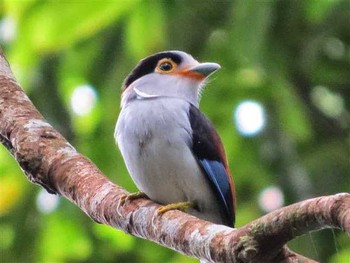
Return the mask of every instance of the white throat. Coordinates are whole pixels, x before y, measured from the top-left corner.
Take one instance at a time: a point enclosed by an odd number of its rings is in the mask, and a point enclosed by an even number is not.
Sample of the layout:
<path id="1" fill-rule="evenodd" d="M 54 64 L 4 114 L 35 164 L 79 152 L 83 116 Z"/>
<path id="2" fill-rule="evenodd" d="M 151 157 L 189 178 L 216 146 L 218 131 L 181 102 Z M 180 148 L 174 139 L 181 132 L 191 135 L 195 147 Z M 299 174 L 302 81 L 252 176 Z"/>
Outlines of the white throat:
<path id="1" fill-rule="evenodd" d="M 134 100 L 141 99 L 152 99 L 160 97 L 169 97 L 181 99 L 186 101 L 198 107 L 199 101 L 199 92 L 201 88 L 202 83 L 197 81 L 190 78 L 185 78 L 177 76 L 160 75 L 155 73 L 147 75 L 137 80 L 133 83 L 124 91 L 122 96 L 121 107 L 124 108 L 129 103 Z"/>

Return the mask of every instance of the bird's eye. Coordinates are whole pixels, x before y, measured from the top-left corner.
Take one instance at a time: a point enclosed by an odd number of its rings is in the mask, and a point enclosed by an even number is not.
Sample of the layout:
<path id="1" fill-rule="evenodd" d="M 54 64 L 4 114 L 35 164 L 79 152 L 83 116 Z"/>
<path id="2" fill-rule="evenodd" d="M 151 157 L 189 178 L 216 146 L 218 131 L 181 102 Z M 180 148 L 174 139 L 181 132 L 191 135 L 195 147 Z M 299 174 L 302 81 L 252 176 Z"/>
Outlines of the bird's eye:
<path id="1" fill-rule="evenodd" d="M 164 62 L 160 64 L 159 67 L 160 70 L 163 71 L 167 72 L 168 71 L 172 70 L 173 66 L 170 62 Z"/>
<path id="2" fill-rule="evenodd" d="M 166 58 L 161 60 L 160 60 L 157 66 L 156 71 L 156 72 L 163 73 L 169 73 L 175 70 L 176 66 L 176 64 L 170 59 Z"/>

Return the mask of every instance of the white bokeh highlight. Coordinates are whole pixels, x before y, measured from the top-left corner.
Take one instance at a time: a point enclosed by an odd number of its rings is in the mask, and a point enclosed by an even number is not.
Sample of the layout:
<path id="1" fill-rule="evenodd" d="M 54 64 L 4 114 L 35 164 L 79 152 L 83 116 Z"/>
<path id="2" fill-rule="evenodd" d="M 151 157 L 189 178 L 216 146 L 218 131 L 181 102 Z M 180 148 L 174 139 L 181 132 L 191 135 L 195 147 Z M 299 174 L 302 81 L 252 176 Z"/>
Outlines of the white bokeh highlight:
<path id="1" fill-rule="evenodd" d="M 10 43 L 16 38 L 17 34 L 17 24 L 14 18 L 9 16 L 4 16 L 0 21 L 0 42 L 5 43 Z"/>
<path id="2" fill-rule="evenodd" d="M 85 85 L 81 85 L 76 87 L 73 92 L 71 98 L 71 107 L 74 113 L 79 116 L 83 116 L 89 114 L 95 106 L 97 101 L 97 97 L 95 89 L 90 85 L 86 84 Z"/>
<path id="3" fill-rule="evenodd" d="M 261 103 L 251 100 L 245 100 L 239 104 L 236 108 L 234 112 L 234 119 L 235 125 L 239 133 L 243 136 L 254 136 L 261 132 L 265 126 L 266 120 L 264 109 Z"/>
<path id="4" fill-rule="evenodd" d="M 52 212 L 57 209 L 57 208 L 59 204 L 59 199 L 58 195 L 49 194 L 46 190 L 42 189 L 38 194 L 37 196 L 36 203 L 37 209 L 42 213 L 47 214 Z"/>
<path id="5" fill-rule="evenodd" d="M 270 186 L 262 190 L 262 191 L 259 195 L 258 202 L 261 209 L 265 212 L 270 212 L 282 207 L 284 204 L 284 195 L 282 191 L 279 187 L 274 186 Z"/>

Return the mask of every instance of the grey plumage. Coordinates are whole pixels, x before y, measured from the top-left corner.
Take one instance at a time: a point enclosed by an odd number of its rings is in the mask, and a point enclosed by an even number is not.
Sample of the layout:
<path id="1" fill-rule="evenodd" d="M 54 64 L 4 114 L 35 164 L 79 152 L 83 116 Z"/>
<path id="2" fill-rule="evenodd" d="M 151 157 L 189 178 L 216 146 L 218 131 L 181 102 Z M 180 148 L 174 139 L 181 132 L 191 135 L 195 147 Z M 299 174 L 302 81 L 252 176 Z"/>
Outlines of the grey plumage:
<path id="1" fill-rule="evenodd" d="M 151 199 L 161 204 L 165 204 L 188 201 L 192 202 L 197 206 L 188 210 L 187 212 L 200 218 L 213 222 L 222 224 L 227 222 L 214 189 L 198 162 L 192 150 L 192 130 L 189 115 L 191 104 L 198 108 L 199 91 L 202 87 L 203 82 L 191 77 L 180 77 L 175 74 L 161 74 L 142 69 L 134 72 L 145 74 L 138 78 L 133 75 L 128 78 L 133 80 L 125 89 L 122 96 L 121 111 L 116 125 L 115 138 L 123 157 L 128 170 L 137 187 Z M 201 65 L 189 55 L 183 52 L 173 51 L 174 55 L 180 56 L 181 62 L 178 66 L 180 71 L 191 66 Z M 209 74 L 220 66 L 208 63 L 208 67 L 202 66 L 203 70 L 207 70 Z"/>

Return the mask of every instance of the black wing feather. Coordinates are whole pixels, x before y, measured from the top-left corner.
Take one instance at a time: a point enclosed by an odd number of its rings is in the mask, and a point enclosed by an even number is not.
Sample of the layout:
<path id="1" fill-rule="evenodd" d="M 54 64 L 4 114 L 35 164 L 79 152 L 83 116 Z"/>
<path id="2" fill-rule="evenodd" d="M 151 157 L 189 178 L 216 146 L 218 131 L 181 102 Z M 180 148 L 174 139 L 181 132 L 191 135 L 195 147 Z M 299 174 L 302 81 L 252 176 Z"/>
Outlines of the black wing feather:
<path id="1" fill-rule="evenodd" d="M 234 225 L 235 218 L 234 211 L 234 198 L 232 189 L 233 185 L 230 184 L 230 173 L 228 169 L 226 158 L 225 158 L 222 144 L 220 139 L 209 119 L 204 116 L 195 106 L 191 105 L 189 112 L 190 121 L 193 134 L 192 139 L 192 150 L 201 168 L 209 180 L 221 204 L 223 212 L 226 216 L 227 220 L 226 225 L 230 226 Z"/>

